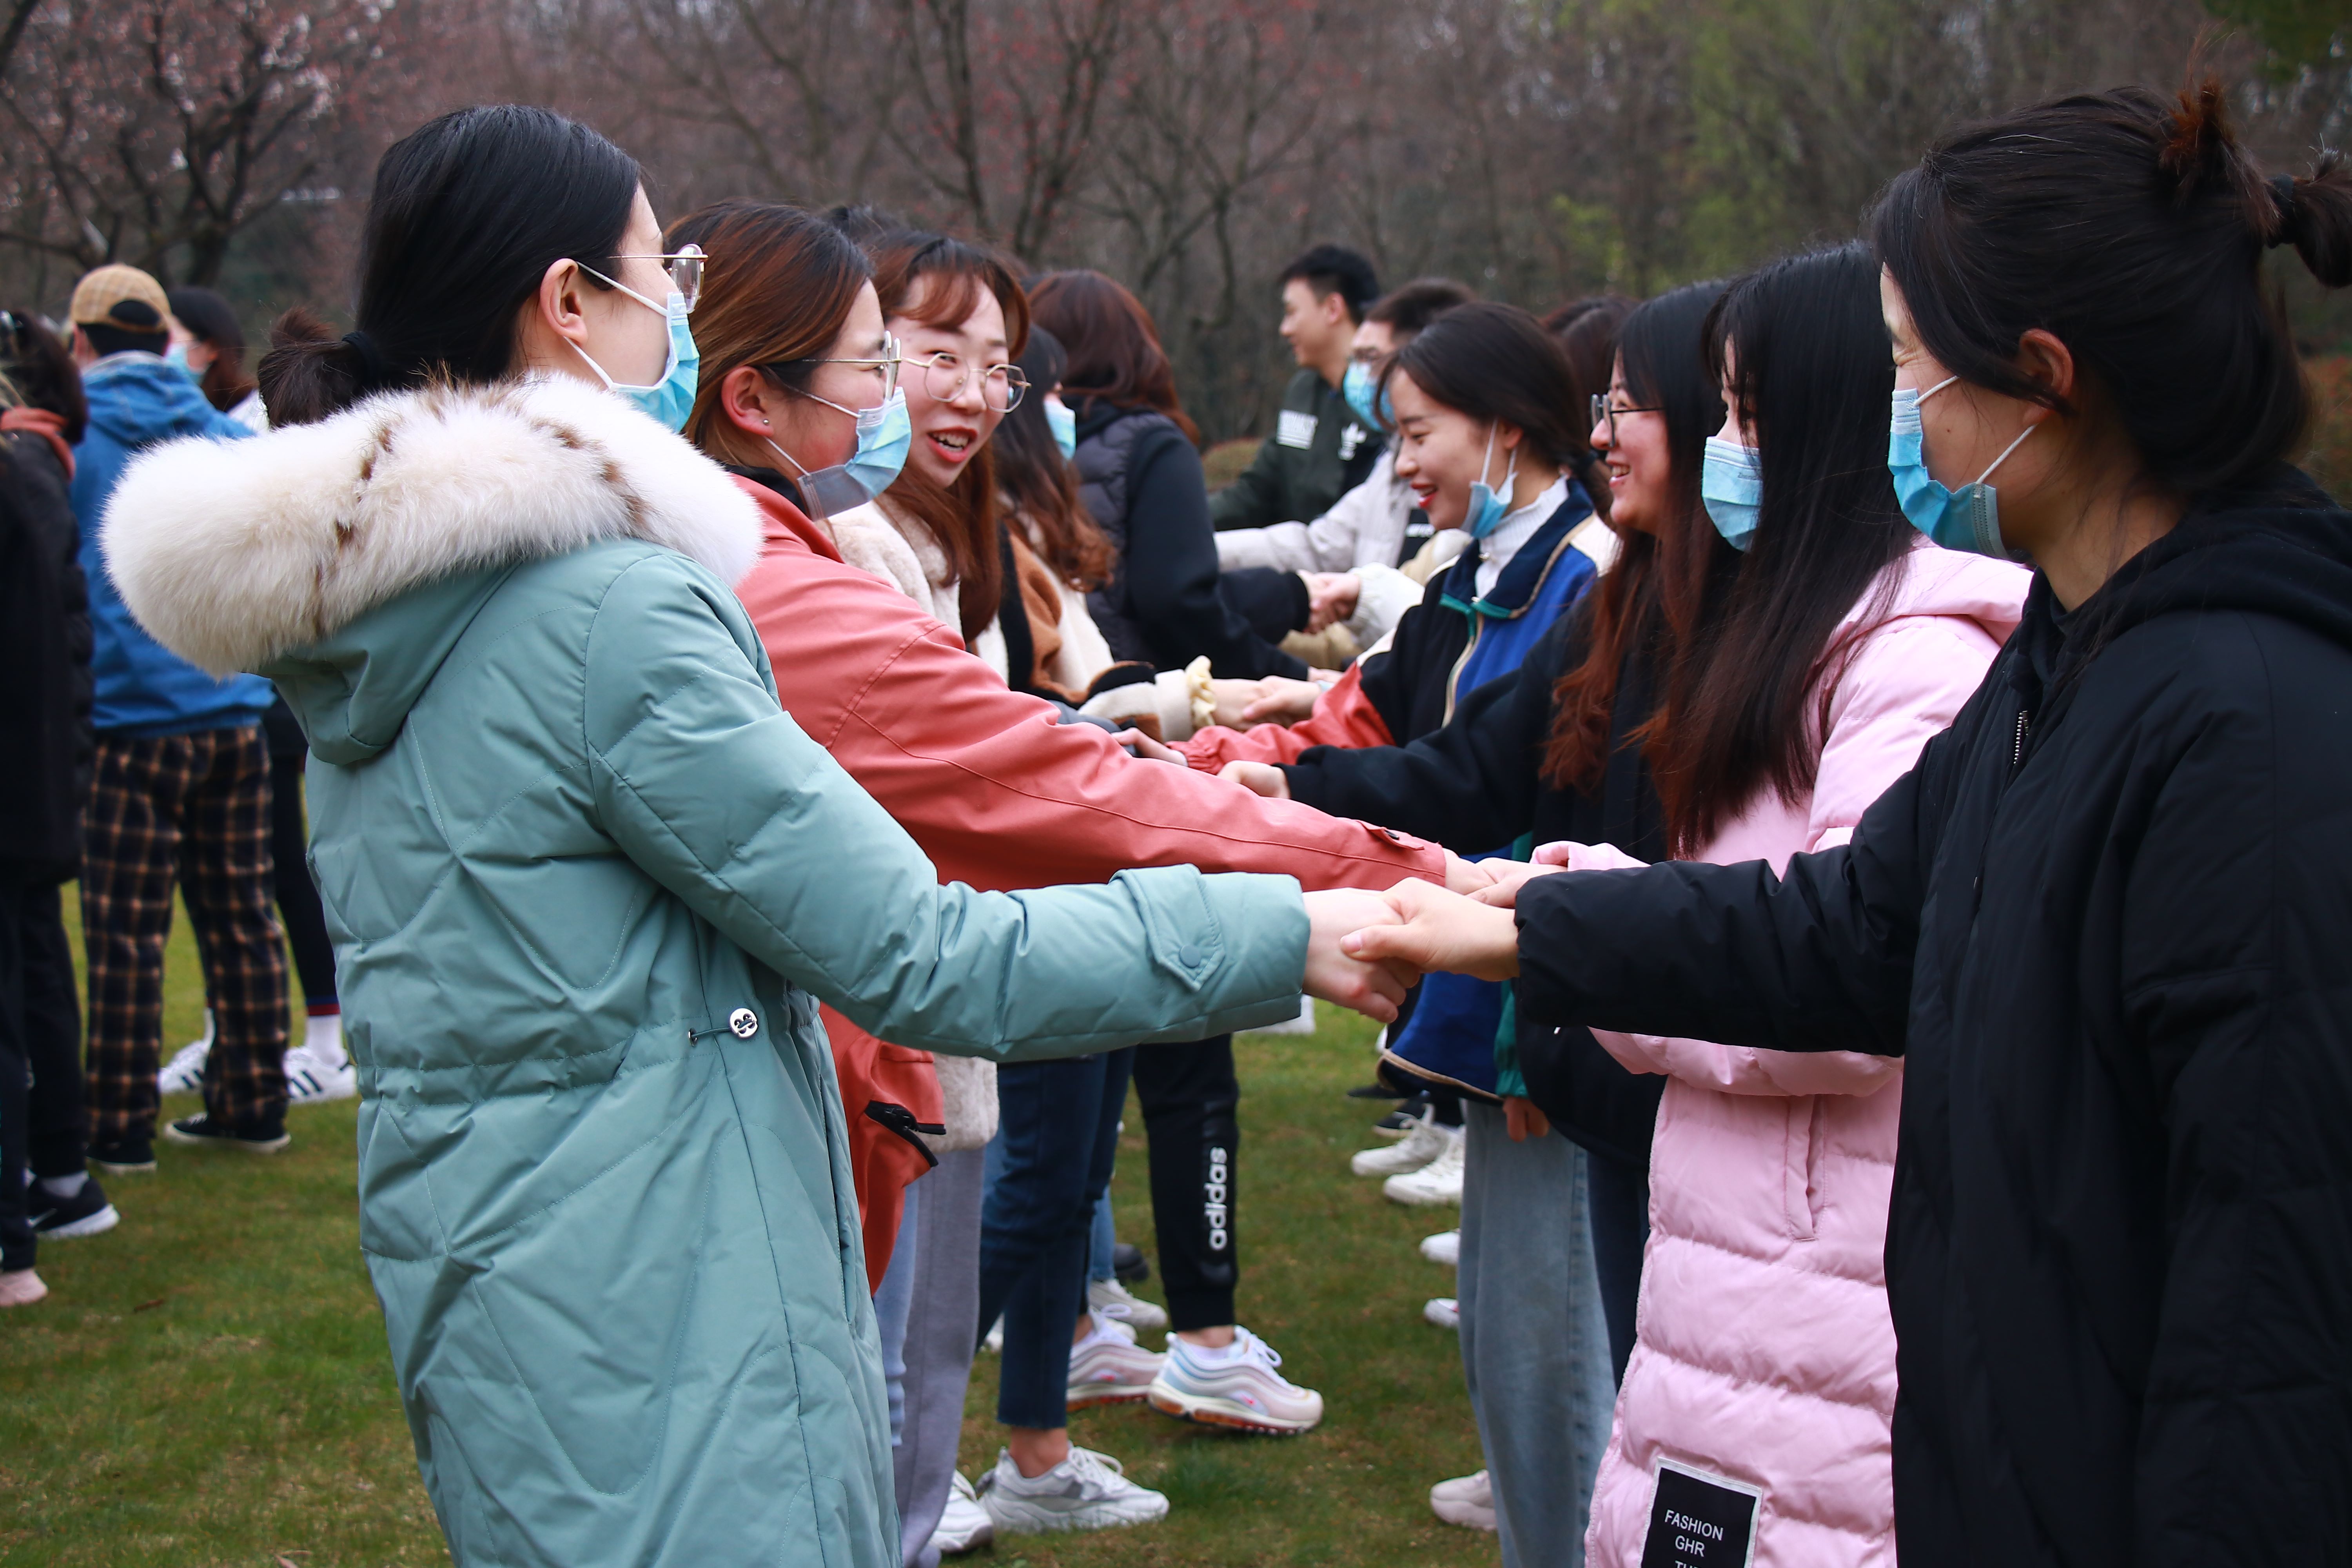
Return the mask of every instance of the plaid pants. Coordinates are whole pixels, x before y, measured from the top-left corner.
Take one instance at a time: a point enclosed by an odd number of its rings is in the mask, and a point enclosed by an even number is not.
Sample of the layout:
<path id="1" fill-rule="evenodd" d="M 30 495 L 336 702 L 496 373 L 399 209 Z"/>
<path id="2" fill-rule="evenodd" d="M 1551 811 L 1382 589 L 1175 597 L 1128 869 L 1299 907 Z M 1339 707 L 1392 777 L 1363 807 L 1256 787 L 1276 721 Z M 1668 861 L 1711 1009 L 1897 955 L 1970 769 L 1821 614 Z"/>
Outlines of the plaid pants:
<path id="1" fill-rule="evenodd" d="M 282 1064 L 289 1031 L 289 994 L 282 933 L 273 908 L 269 763 L 257 725 L 151 738 L 100 734 L 86 821 L 81 899 L 89 992 L 88 1100 L 93 1144 L 152 1138 L 157 1112 L 165 949 L 176 880 L 197 934 L 216 1032 L 204 1076 L 204 1104 L 215 1121 L 244 1131 L 281 1125 L 288 1102 Z"/>

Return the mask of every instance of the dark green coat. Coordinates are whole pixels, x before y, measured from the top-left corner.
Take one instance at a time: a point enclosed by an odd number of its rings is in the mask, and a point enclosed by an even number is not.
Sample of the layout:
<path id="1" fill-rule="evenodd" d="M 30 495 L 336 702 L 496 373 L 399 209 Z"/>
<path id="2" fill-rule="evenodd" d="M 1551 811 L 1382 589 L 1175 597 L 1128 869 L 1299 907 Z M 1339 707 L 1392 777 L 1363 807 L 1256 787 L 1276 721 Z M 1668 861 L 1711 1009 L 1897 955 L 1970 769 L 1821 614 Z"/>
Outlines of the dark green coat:
<path id="1" fill-rule="evenodd" d="M 1218 530 L 1265 526 L 1289 521 L 1309 521 L 1324 514 L 1342 495 L 1368 478 L 1383 443 L 1380 433 L 1362 426 L 1342 395 L 1312 369 L 1300 369 L 1286 386 L 1276 431 L 1261 445 L 1250 467 L 1234 482 L 1211 497 L 1212 520 Z"/>

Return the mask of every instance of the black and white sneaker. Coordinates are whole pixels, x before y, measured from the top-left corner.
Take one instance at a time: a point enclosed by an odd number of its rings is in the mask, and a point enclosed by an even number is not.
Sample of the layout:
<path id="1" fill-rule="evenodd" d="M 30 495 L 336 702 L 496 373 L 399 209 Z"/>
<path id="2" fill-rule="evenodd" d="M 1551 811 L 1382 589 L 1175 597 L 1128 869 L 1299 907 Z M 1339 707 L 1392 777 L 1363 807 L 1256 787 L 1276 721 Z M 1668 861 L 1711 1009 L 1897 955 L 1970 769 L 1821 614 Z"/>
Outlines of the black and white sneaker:
<path id="1" fill-rule="evenodd" d="M 110 1205 L 96 1179 L 86 1174 L 79 1190 L 69 1198 L 58 1198 L 37 1180 L 26 1189 L 29 1217 L 38 1240 L 62 1240 L 96 1236 L 114 1227 L 121 1218 L 116 1209 Z"/>
<path id="2" fill-rule="evenodd" d="M 169 1142 L 189 1146 L 242 1150 L 257 1154 L 273 1154 L 287 1147 L 291 1139 L 280 1124 L 242 1132 L 215 1121 L 207 1112 L 165 1124 L 163 1136 Z"/>
<path id="3" fill-rule="evenodd" d="M 92 1143 L 87 1151 L 88 1163 L 111 1174 L 152 1173 L 156 1168 L 152 1139 L 142 1134 L 111 1142 Z"/>

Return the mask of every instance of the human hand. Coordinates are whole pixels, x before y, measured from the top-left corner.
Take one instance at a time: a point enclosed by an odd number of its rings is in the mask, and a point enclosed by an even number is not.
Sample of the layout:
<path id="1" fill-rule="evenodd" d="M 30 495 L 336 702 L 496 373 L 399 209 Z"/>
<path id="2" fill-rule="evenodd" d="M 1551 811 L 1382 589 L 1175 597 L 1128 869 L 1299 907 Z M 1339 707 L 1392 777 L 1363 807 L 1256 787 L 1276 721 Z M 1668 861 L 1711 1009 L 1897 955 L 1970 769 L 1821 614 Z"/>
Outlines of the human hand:
<path id="1" fill-rule="evenodd" d="M 1213 724 L 1239 730 L 1249 727 L 1245 721 L 1247 710 L 1260 698 L 1262 682 L 1252 679 L 1216 679 L 1211 681 L 1213 707 Z"/>
<path id="2" fill-rule="evenodd" d="M 1412 977 L 1401 967 L 1353 957 L 1341 951 L 1342 941 L 1370 925 L 1396 919 L 1383 896 L 1353 889 L 1308 892 L 1303 897 L 1311 925 L 1303 984 L 1307 994 L 1359 1012 L 1382 1024 L 1393 1022 Z"/>
<path id="3" fill-rule="evenodd" d="M 1264 797 L 1285 800 L 1291 798 L 1286 775 L 1282 769 L 1271 764 L 1242 760 L 1227 763 L 1219 772 L 1219 777 L 1237 784 Z"/>
<path id="4" fill-rule="evenodd" d="M 1348 620 L 1354 614 L 1360 595 L 1360 579 L 1353 573 L 1300 573 L 1309 591 L 1310 603 L 1309 618 L 1306 630 L 1311 634 L 1321 632 L 1336 622 Z"/>
<path id="5" fill-rule="evenodd" d="M 1341 952 L 1360 959 L 1403 965 L 1411 971 L 1454 973 L 1494 981 L 1514 979 L 1518 972 L 1517 931 L 1514 914 L 1416 879 L 1399 883 L 1382 896 L 1397 923 L 1375 925 L 1350 934 L 1341 943 Z"/>
<path id="6" fill-rule="evenodd" d="M 1526 1097 L 1506 1096 L 1503 1102 L 1507 1120 L 1507 1131 L 1513 1142 L 1523 1142 L 1530 1136 L 1540 1139 L 1549 1133 L 1550 1125 L 1545 1113 Z"/>
<path id="7" fill-rule="evenodd" d="M 1488 883 L 1483 888 L 1465 890 L 1483 905 L 1504 910 L 1514 909 L 1519 889 L 1527 882 L 1536 878 L 1567 869 L 1565 866 L 1489 860 L 1480 865 L 1493 868 Z"/>
<path id="8" fill-rule="evenodd" d="M 1113 735 L 1115 742 L 1130 749 L 1137 756 L 1153 761 L 1188 766 L 1189 763 L 1182 753 L 1136 729 L 1126 729 Z"/>
<path id="9" fill-rule="evenodd" d="M 1318 682 L 1276 676 L 1257 681 L 1258 696 L 1240 715 L 1239 728 L 1246 729 L 1265 721 L 1287 726 L 1311 716 L 1323 688 Z"/>
<path id="10" fill-rule="evenodd" d="M 1508 867 L 1514 863 L 1507 861 L 1470 861 L 1446 849 L 1444 887 L 1454 892 L 1470 896 L 1492 885 L 1496 878 L 1496 866 Z"/>

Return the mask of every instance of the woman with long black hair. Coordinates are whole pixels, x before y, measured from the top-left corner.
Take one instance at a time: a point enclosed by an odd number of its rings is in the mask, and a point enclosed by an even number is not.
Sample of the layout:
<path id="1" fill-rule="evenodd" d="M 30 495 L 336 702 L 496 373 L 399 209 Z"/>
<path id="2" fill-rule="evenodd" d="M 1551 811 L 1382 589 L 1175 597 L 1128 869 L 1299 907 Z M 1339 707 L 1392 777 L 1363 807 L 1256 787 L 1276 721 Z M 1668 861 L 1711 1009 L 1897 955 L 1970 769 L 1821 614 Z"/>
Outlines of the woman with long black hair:
<path id="1" fill-rule="evenodd" d="M 1912 524 L 1956 544 L 2028 556 L 2037 570 L 2022 624 L 1958 719 L 1864 816 L 1849 844 L 1789 861 L 1538 877 L 1516 888 L 1517 915 L 1468 900 L 1394 895 L 1412 928 L 1350 940 L 1358 952 L 1517 980 L 1529 1016 L 1780 1048 L 1902 1056 L 1906 1093 L 1886 1256 L 1900 1385 L 1892 1434 L 1899 1550 L 1906 1564 L 2342 1563 L 2352 1550 L 2352 1010 L 2341 954 L 2351 915 L 2352 518 L 2289 464 L 2311 410 L 2284 319 L 2262 277 L 2264 247 L 2291 246 L 2325 286 L 2352 284 L 2352 174 L 2331 155 L 2310 176 L 2265 179 L 2230 133 L 2221 88 L 2210 82 L 2171 103 L 2141 89 L 2063 99 L 1951 133 L 1890 186 L 1870 223 L 1895 363 L 1889 468 Z M 1679 1511 L 1738 1519 L 1740 1499 L 1677 1486 Z"/>

